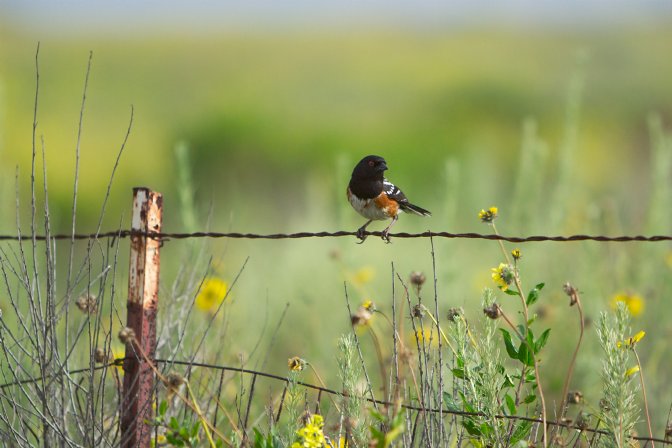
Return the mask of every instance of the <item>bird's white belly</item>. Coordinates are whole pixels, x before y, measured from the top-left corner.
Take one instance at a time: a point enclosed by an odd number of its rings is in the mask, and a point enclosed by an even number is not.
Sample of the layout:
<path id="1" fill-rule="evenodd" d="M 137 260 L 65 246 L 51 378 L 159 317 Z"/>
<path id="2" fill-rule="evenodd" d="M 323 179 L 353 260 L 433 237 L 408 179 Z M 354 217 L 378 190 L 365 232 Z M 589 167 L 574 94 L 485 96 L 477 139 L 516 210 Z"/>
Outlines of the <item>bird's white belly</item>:
<path id="1" fill-rule="evenodd" d="M 357 198 L 354 194 L 349 194 L 348 197 L 349 201 L 352 206 L 359 214 L 368 219 L 375 220 L 384 220 L 390 218 L 385 209 L 381 209 L 377 207 L 373 199 L 361 199 Z"/>

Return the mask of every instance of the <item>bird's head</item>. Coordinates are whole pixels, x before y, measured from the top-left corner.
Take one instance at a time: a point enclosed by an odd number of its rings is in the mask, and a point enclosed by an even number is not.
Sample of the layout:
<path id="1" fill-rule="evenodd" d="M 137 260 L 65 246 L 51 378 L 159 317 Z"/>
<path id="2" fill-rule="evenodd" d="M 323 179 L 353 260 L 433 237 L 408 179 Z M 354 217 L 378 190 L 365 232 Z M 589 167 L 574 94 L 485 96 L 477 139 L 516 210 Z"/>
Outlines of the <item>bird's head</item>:
<path id="1" fill-rule="evenodd" d="M 388 168 L 385 161 L 381 156 L 369 155 L 361 160 L 355 167 L 352 174 L 352 178 L 363 179 L 383 179 L 383 174 Z"/>

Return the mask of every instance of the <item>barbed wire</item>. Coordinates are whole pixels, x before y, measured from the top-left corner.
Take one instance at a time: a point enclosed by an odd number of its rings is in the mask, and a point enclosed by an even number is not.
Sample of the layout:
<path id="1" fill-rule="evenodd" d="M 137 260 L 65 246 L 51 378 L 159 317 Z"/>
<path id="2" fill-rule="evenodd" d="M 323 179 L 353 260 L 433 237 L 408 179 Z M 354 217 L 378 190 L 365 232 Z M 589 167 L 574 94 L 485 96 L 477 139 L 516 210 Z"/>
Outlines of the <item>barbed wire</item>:
<path id="1" fill-rule="evenodd" d="M 288 378 L 278 375 L 250 369 L 199 362 L 162 359 L 154 359 L 155 364 L 189 366 L 257 376 L 288 383 Z M 467 417 L 478 417 L 485 415 L 482 413 L 447 409 L 426 408 L 402 403 L 401 408 L 411 411 Z M 609 435 L 606 430 L 575 425 L 570 422 L 554 421 L 547 420 L 546 425 L 605 435 Z M 84 368 L 68 371 L 68 375 L 100 370 L 110 367 L 123 365 L 125 358 L 117 358 L 99 366 Z M 297 385 L 331 395 L 344 396 L 348 395 L 329 388 L 297 380 Z M 499 414 L 494 418 L 505 420 L 525 421 L 540 424 L 545 422 L 541 419 L 523 416 Z M 40 382 L 44 378 L 38 377 L 14 381 L 0 385 L 0 390 L 13 386 Z M 632 439 L 644 442 L 654 442 L 672 446 L 672 440 L 633 435 Z M 362 396 L 360 398 L 368 402 L 386 406 L 395 406 L 396 404 L 391 402 Z M 45 376 L 45 379 L 51 379 L 54 375 Z"/>
<path id="2" fill-rule="evenodd" d="M 329 231 L 263 234 L 232 232 L 209 232 L 201 231 L 188 233 L 172 232 L 146 232 L 130 230 L 117 230 L 87 234 L 70 234 L 38 235 L 0 235 L 0 241 L 18 241 L 73 240 L 85 240 L 109 238 L 116 239 L 127 238 L 133 236 L 145 236 L 164 241 L 183 239 L 201 238 L 258 239 L 272 240 L 281 239 L 326 238 L 347 237 L 358 237 L 357 232 L 349 231 Z M 538 242 L 569 242 L 584 241 L 607 242 L 653 242 L 672 241 L 672 235 L 652 235 L 614 236 L 578 234 L 566 236 L 548 236 L 544 235 L 520 236 L 509 236 L 494 234 L 484 234 L 471 232 L 465 233 L 437 232 L 429 231 L 417 233 L 402 232 L 389 234 L 390 238 L 400 238 L 404 239 L 417 238 L 479 239 L 486 240 L 499 240 L 517 243 Z M 367 232 L 363 235 L 381 237 L 383 232 L 377 231 Z"/>

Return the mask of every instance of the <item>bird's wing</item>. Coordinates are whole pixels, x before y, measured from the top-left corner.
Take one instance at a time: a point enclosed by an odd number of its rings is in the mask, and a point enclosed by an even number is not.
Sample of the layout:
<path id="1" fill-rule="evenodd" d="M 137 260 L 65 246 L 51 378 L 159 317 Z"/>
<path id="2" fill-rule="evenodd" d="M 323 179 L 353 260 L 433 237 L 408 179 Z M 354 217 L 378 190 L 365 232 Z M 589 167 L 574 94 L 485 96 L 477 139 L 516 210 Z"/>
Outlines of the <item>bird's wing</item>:
<path id="1" fill-rule="evenodd" d="M 401 190 L 396 186 L 390 182 L 386 178 L 383 183 L 384 192 L 386 193 L 388 197 L 398 202 L 408 202 L 407 198 Z"/>

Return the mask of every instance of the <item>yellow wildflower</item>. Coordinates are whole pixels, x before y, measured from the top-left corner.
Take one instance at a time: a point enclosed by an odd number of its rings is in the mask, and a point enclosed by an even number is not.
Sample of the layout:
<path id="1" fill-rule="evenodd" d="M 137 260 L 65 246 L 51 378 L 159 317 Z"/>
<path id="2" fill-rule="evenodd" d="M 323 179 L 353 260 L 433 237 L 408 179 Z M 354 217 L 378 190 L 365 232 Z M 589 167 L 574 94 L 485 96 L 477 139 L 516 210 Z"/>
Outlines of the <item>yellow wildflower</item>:
<path id="1" fill-rule="evenodd" d="M 629 377 L 640 371 L 640 367 L 638 365 L 631 368 L 626 371 L 624 376 L 627 377 Z"/>
<path id="2" fill-rule="evenodd" d="M 420 343 L 424 342 L 426 344 L 430 344 L 430 342 L 432 346 L 438 346 L 438 333 L 429 329 L 425 329 L 423 330 L 418 328 L 414 335 L 416 341 Z"/>
<path id="3" fill-rule="evenodd" d="M 514 279 L 514 273 L 512 268 L 509 264 L 502 263 L 496 268 L 491 268 L 492 274 L 492 278 L 499 288 L 504 291 L 508 289 L 508 287 Z"/>
<path id="4" fill-rule="evenodd" d="M 487 210 L 482 209 L 478 214 L 479 219 L 483 222 L 486 223 L 491 223 L 497 218 L 498 214 L 498 209 L 496 206 L 492 206 Z"/>
<path id="5" fill-rule="evenodd" d="M 516 261 L 520 259 L 522 255 L 520 249 L 516 248 L 511 251 L 512 256 Z"/>
<path id="6" fill-rule="evenodd" d="M 302 439 L 298 442 L 294 442 L 291 446 L 291 448 L 324 448 L 328 446 L 323 431 L 324 421 L 321 415 L 316 414 L 311 416 L 305 426 L 296 431 L 296 434 Z"/>
<path id="7" fill-rule="evenodd" d="M 301 358 L 297 356 L 293 357 L 288 359 L 288 368 L 292 371 L 300 371 L 304 370 L 305 366 L 306 366 L 307 362 Z"/>
<path id="8" fill-rule="evenodd" d="M 352 282 L 356 285 L 361 286 L 368 283 L 374 278 L 375 272 L 373 268 L 369 266 L 365 266 L 356 271 L 352 276 Z"/>
<path id="9" fill-rule="evenodd" d="M 636 317 L 642 314 L 644 309 L 644 299 L 640 295 L 633 293 L 618 293 L 612 297 L 611 304 L 612 308 L 616 308 L 619 302 L 623 302 L 632 316 Z"/>
<path id="10" fill-rule="evenodd" d="M 168 445 L 167 437 L 163 434 L 158 434 L 156 437 L 156 440 L 153 436 L 151 442 L 151 447 L 155 447 L 166 446 Z"/>
<path id="11" fill-rule="evenodd" d="M 362 303 L 362 307 L 368 311 L 371 312 L 375 312 L 376 308 L 375 304 L 372 300 L 368 299 Z"/>
<path id="12" fill-rule="evenodd" d="M 216 277 L 210 277 L 205 279 L 195 300 L 195 306 L 199 309 L 206 312 L 213 313 L 217 310 L 226 297 L 228 286 L 226 282 Z"/>
<path id="13" fill-rule="evenodd" d="M 125 349 L 121 348 L 114 348 L 114 346 L 111 350 L 111 361 L 114 361 L 114 365 L 120 373 L 123 373 L 123 367 L 125 355 Z"/>
<path id="14" fill-rule="evenodd" d="M 630 348 L 635 346 L 635 344 L 639 342 L 644 337 L 646 333 L 643 331 L 639 331 L 638 333 L 633 336 L 630 337 L 623 341 L 618 341 L 617 343 L 617 347 L 620 348 Z"/>

